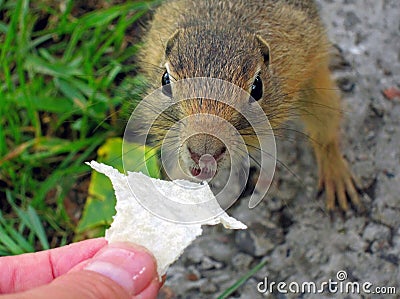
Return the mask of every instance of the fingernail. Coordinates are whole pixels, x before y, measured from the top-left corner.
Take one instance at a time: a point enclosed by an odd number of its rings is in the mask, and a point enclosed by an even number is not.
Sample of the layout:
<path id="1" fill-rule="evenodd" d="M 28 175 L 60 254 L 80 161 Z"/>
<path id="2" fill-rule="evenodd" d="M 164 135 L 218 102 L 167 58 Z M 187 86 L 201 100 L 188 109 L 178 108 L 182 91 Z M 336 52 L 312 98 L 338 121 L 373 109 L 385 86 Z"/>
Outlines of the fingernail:
<path id="1" fill-rule="evenodd" d="M 153 257 L 146 251 L 142 248 L 129 246 L 125 244 L 122 248 L 111 245 L 107 246 L 96 254 L 85 268 L 85 269 L 99 273 L 115 281 L 132 295 L 137 295 L 151 283 L 157 275 L 155 262 Z"/>

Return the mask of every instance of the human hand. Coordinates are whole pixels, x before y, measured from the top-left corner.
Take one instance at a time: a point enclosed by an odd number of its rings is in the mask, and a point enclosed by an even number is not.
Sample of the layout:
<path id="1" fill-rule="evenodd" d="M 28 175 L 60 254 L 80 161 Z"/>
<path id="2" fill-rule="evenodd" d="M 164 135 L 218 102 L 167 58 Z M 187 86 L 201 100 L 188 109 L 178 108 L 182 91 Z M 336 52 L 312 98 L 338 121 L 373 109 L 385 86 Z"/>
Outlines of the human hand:
<path id="1" fill-rule="evenodd" d="M 0 295 L 0 299 L 39 299 L 54 298 L 61 299 L 72 298 L 76 299 L 107 298 L 127 299 L 134 298 L 155 298 L 162 283 L 158 278 L 154 257 L 143 248 L 132 244 L 124 243 L 107 244 L 104 238 L 83 241 L 55 249 L 34 253 L 25 254 L 17 256 L 0 257 Z"/>

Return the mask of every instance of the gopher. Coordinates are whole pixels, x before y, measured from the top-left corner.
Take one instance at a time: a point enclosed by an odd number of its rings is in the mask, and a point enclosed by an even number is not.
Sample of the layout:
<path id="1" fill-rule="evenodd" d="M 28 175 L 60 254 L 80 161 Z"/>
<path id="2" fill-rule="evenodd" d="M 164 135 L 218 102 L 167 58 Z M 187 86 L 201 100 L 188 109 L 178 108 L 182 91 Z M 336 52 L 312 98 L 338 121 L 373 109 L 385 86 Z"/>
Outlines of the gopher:
<path id="1" fill-rule="evenodd" d="M 320 19 L 316 5 L 313 0 L 176 0 L 163 2 L 156 10 L 150 23 L 139 56 L 138 65 L 153 89 L 164 85 L 168 96 L 173 97 L 174 91 L 168 85 L 183 79 L 203 77 L 225 80 L 248 92 L 253 100 L 261 107 L 273 130 L 279 130 L 286 120 L 299 115 L 304 122 L 305 129 L 315 153 L 319 175 L 318 189 L 325 191 L 327 210 L 332 211 L 338 207 L 345 212 L 352 205 L 361 209 L 361 203 L 353 176 L 339 148 L 340 108 L 340 96 L 329 70 L 331 47 Z M 191 126 L 181 126 L 179 134 L 182 138 L 175 145 L 179 163 L 183 171 L 194 178 L 203 173 L 202 179 L 207 179 L 241 158 L 229 151 L 230 146 L 214 136 L 199 133 L 184 139 L 190 134 Z M 215 102 L 211 104 L 212 99 L 195 99 L 170 107 L 167 117 L 160 117 L 153 133 L 159 143 L 163 142 L 169 124 L 195 114 L 207 113 L 218 116 L 231 123 L 243 137 L 250 153 L 256 148 L 252 134 L 238 120 L 241 116 L 231 109 L 219 109 L 225 103 Z M 215 165 L 216 171 L 201 171 L 212 169 Z"/>

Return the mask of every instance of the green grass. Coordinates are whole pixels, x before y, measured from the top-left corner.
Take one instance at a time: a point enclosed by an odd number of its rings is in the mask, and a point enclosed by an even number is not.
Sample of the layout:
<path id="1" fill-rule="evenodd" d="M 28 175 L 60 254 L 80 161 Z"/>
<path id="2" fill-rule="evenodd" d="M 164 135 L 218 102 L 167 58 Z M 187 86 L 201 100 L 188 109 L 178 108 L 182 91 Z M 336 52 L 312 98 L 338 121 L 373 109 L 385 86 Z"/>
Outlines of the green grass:
<path id="1" fill-rule="evenodd" d="M 0 0 L 0 215 L 0 255 L 14 254 L 60 246 L 72 240 L 77 220 L 66 203 L 81 205 L 86 195 L 83 187 L 90 177 L 90 168 L 83 163 L 96 157 L 96 151 L 109 137 L 122 135 L 126 115 L 131 108 L 130 98 L 140 86 L 140 80 L 134 79 L 135 69 L 133 58 L 139 46 L 131 38 L 139 20 L 148 10 L 152 1 L 127 1 L 117 5 L 105 0 L 96 2 L 96 7 L 89 7 L 86 1 L 63 1 L 64 5 L 57 1 Z"/>

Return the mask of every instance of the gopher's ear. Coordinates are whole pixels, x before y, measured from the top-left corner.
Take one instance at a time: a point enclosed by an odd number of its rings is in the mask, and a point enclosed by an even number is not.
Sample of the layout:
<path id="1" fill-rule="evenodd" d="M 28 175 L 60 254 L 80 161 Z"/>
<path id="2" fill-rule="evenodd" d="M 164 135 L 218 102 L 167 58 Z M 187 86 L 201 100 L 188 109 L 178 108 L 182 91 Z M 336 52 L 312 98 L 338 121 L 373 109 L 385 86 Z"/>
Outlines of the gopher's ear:
<path id="1" fill-rule="evenodd" d="M 270 49 L 268 44 L 266 40 L 259 35 L 256 35 L 256 39 L 259 45 L 261 53 L 262 54 L 264 59 L 264 63 L 265 63 L 267 67 L 271 62 Z"/>
<path id="2" fill-rule="evenodd" d="M 180 31 L 178 28 L 169 39 L 167 42 L 165 50 L 165 54 L 167 58 L 171 52 L 172 48 L 173 48 L 178 37 L 180 33 Z"/>

